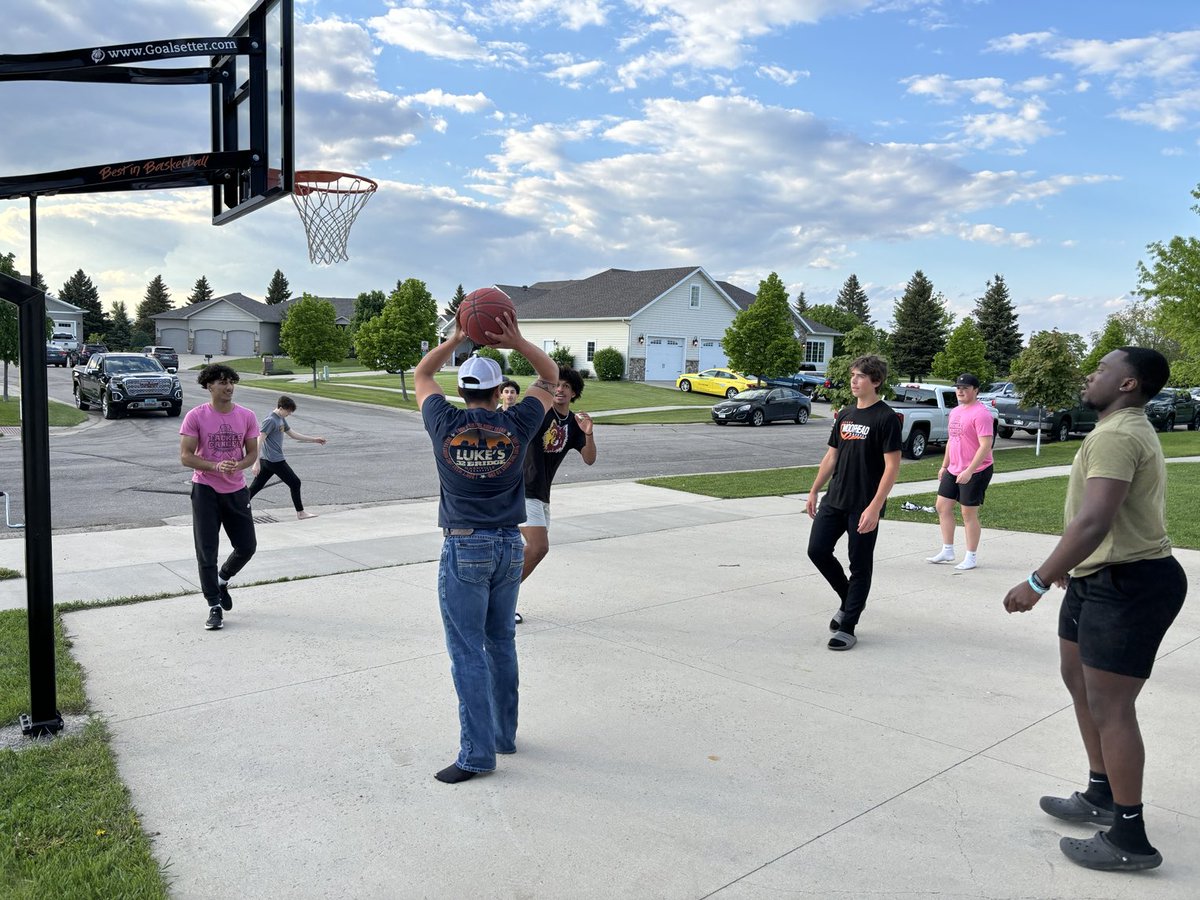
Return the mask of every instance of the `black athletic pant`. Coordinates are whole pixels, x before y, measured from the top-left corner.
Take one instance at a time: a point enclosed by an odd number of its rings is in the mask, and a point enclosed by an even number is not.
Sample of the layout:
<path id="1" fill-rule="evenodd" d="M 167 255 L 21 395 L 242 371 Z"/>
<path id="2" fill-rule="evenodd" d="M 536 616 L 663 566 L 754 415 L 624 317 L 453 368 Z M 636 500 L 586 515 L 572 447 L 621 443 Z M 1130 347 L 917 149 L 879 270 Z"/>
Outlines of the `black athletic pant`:
<path id="1" fill-rule="evenodd" d="M 221 493 L 204 484 L 193 483 L 191 496 L 193 515 L 193 532 L 201 589 L 209 606 L 220 603 L 217 563 L 220 531 L 223 526 L 232 546 L 232 552 L 220 568 L 219 577 L 230 580 L 253 558 L 257 546 L 255 528 L 246 487 L 231 493 Z"/>
<path id="2" fill-rule="evenodd" d="M 866 534 L 859 534 L 857 528 L 862 509 L 842 510 L 822 502 L 811 527 L 808 549 L 809 558 L 841 599 L 842 627 L 848 630 L 855 628 L 865 607 L 873 576 L 873 555 L 878 533 L 878 528 Z M 847 534 L 850 569 L 849 578 L 832 551 L 843 534 Z"/>
<path id="3" fill-rule="evenodd" d="M 250 499 L 265 487 L 270 478 L 274 475 L 287 485 L 290 491 L 293 504 L 297 512 L 303 511 L 303 506 L 301 498 L 301 481 L 285 460 L 274 462 L 259 458 L 260 471 L 251 484 L 249 490 Z"/>

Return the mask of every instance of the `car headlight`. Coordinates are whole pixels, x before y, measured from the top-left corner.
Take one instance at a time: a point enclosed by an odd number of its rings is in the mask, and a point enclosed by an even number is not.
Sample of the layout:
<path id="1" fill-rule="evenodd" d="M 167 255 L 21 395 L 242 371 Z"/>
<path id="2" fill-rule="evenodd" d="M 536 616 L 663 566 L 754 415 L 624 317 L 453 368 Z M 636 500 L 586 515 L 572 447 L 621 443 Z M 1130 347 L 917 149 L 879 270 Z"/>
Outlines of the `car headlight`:
<path id="1" fill-rule="evenodd" d="M 737 409 L 738 412 L 745 412 L 750 410 L 752 405 L 747 403 L 740 405 Z"/>

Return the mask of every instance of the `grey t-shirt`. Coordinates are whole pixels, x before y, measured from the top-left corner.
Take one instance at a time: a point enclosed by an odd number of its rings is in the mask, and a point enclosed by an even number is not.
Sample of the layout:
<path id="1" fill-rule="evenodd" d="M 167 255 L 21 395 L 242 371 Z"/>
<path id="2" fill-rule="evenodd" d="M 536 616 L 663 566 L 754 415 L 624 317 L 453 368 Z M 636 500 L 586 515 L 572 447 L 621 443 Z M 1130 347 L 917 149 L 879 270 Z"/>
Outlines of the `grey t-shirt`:
<path id="1" fill-rule="evenodd" d="M 287 423 L 285 418 L 280 416 L 273 412 L 261 421 L 259 430 L 264 437 L 258 450 L 261 459 L 271 462 L 284 462 L 284 456 L 282 446 L 282 439 L 284 432 L 290 431 L 290 427 Z"/>

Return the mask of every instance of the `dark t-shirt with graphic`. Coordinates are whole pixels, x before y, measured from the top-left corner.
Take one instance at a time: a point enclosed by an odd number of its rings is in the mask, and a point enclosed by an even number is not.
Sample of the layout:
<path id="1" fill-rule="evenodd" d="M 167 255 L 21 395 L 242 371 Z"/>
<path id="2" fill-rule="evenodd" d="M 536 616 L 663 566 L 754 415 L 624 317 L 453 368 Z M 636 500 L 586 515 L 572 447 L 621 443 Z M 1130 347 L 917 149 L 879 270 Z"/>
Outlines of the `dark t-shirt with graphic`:
<path id="1" fill-rule="evenodd" d="M 433 445 L 440 485 L 438 524 L 444 528 L 489 528 L 514 527 L 525 520 L 523 481 L 523 459 L 530 441 L 542 422 L 545 410 L 537 398 L 527 397 L 506 412 L 481 408 L 462 409 L 454 406 L 441 395 L 427 397 L 421 408 L 422 418 Z"/>
<path id="2" fill-rule="evenodd" d="M 574 413 L 569 410 L 565 418 L 560 418 L 552 407 L 547 412 L 540 428 L 531 443 L 524 463 L 525 496 L 549 503 L 551 486 L 556 472 L 570 450 L 581 450 L 586 443 L 586 437 L 580 430 Z"/>
<path id="3" fill-rule="evenodd" d="M 853 406 L 841 410 L 836 417 L 828 444 L 837 450 L 837 461 L 824 501 L 835 508 L 845 510 L 861 510 L 873 500 L 884 472 L 884 454 L 901 450 L 901 431 L 898 417 L 893 409 L 881 400 L 863 409 Z"/>

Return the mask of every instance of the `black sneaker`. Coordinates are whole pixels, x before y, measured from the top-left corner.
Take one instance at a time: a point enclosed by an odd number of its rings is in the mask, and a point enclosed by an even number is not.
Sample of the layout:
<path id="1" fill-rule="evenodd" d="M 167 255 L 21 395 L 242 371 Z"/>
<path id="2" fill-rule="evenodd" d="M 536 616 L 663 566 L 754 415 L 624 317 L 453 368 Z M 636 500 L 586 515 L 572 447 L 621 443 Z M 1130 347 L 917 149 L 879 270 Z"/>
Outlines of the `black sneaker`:
<path id="1" fill-rule="evenodd" d="M 218 606 L 212 606 L 210 609 L 210 614 L 205 624 L 206 630 L 218 630 L 222 628 L 223 622 L 222 609 Z"/>
<path id="2" fill-rule="evenodd" d="M 220 607 L 226 611 L 231 611 L 233 603 L 227 584 L 218 584 L 218 589 L 220 600 Z"/>

